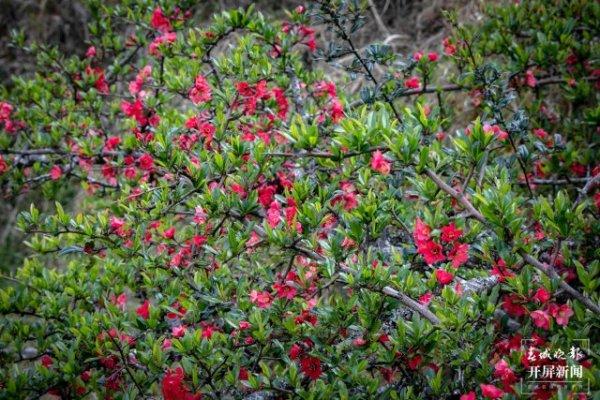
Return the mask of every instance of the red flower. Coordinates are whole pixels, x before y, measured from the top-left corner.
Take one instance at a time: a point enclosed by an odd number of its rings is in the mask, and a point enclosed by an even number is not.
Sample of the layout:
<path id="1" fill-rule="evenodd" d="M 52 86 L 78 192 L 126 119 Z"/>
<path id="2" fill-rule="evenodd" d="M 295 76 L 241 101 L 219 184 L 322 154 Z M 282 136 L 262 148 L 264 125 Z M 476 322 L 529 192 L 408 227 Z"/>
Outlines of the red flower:
<path id="1" fill-rule="evenodd" d="M 308 378 L 314 381 L 318 379 L 322 375 L 321 363 L 319 359 L 315 357 L 310 356 L 306 356 L 300 360 L 301 370 Z"/>
<path id="2" fill-rule="evenodd" d="M 544 288 L 540 287 L 536 292 L 532 298 L 533 299 L 543 304 L 549 301 L 551 297 L 550 293 Z"/>
<path id="3" fill-rule="evenodd" d="M 176 231 L 174 227 L 170 227 L 172 228 L 169 228 L 163 232 L 163 237 L 170 240 L 174 238 Z"/>
<path id="4" fill-rule="evenodd" d="M 150 154 L 146 153 L 144 153 L 144 154 L 140 156 L 138 160 L 139 166 L 142 170 L 147 171 L 152 171 L 152 170 L 154 166 L 154 162 L 153 158 Z"/>
<path id="5" fill-rule="evenodd" d="M 151 26 L 156 29 L 162 32 L 171 32 L 172 28 L 171 24 L 168 18 L 165 17 L 163 12 L 161 8 L 157 7 L 154 11 L 152 15 L 151 22 Z"/>
<path id="6" fill-rule="evenodd" d="M 418 369 L 422 362 L 422 357 L 421 355 L 417 355 L 408 360 L 408 367 L 413 370 L 414 370 Z"/>
<path id="7" fill-rule="evenodd" d="M 435 271 L 435 275 L 437 280 L 440 284 L 440 285 L 444 286 L 452 281 L 454 277 L 454 275 L 440 268 Z"/>
<path id="8" fill-rule="evenodd" d="M 451 42 L 450 38 L 444 38 L 442 44 L 443 42 L 444 49 L 444 53 L 449 56 L 451 56 L 455 54 L 456 52 L 456 46 L 452 43 Z"/>
<path id="9" fill-rule="evenodd" d="M 480 384 L 481 391 L 483 396 L 490 399 L 498 399 L 502 397 L 504 393 L 502 390 L 490 384 Z"/>
<path id="10" fill-rule="evenodd" d="M 48 368 L 53 365 L 53 360 L 49 355 L 45 354 L 40 358 L 40 360 L 41 364 L 46 368 Z"/>
<path id="11" fill-rule="evenodd" d="M 83 382 L 88 382 L 91 378 L 91 372 L 89 370 L 85 370 L 80 374 L 80 378 L 81 378 Z"/>
<path id="12" fill-rule="evenodd" d="M 165 400 L 201 400 L 201 394 L 192 395 L 189 389 L 184 382 L 185 376 L 182 368 L 179 367 L 173 370 L 166 372 L 162 380 L 162 393 Z"/>
<path id="13" fill-rule="evenodd" d="M 247 369 L 243 367 L 241 367 L 239 371 L 238 378 L 238 379 L 243 381 L 247 381 L 249 377 L 249 374 Z"/>
<path id="14" fill-rule="evenodd" d="M 141 306 L 139 306 L 136 310 L 136 314 L 146 320 L 149 318 L 149 310 L 150 302 L 146 299 Z"/>
<path id="15" fill-rule="evenodd" d="M 474 391 L 472 391 L 462 395 L 461 396 L 459 400 L 476 400 L 476 395 Z"/>
<path id="16" fill-rule="evenodd" d="M 573 173 L 579 177 L 581 177 L 585 176 L 586 172 L 586 167 L 583 165 L 577 162 L 576 162 L 572 164 L 570 168 Z"/>
<path id="17" fill-rule="evenodd" d="M 118 147 L 121 142 L 121 138 L 117 136 L 112 136 L 108 138 L 107 139 L 105 145 L 105 149 L 109 151 L 112 150 L 113 150 Z"/>
<path id="18" fill-rule="evenodd" d="M 491 274 L 497 276 L 499 281 L 499 282 L 503 282 L 506 278 L 514 277 L 514 273 L 511 271 L 507 269 L 505 261 L 501 258 L 500 258 L 494 265 L 491 271 Z"/>
<path id="19" fill-rule="evenodd" d="M 245 198 L 247 194 L 246 191 L 242 185 L 235 183 L 230 186 L 230 187 L 233 192 L 239 195 L 240 198 Z"/>
<path id="20" fill-rule="evenodd" d="M 290 300 L 291 300 L 295 297 L 297 293 L 296 288 L 293 287 L 284 283 L 276 283 L 273 285 L 273 289 L 277 292 L 277 297 L 280 298 L 284 298 Z"/>
<path id="21" fill-rule="evenodd" d="M 62 176 L 62 170 L 60 166 L 58 165 L 54 165 L 50 170 L 49 174 L 50 174 L 51 179 L 55 181 L 60 179 Z"/>
<path id="22" fill-rule="evenodd" d="M 428 55 L 428 59 L 430 62 L 434 62 L 438 60 L 439 57 L 437 53 L 435 52 L 429 52 Z"/>
<path id="23" fill-rule="evenodd" d="M 337 123 L 343 118 L 344 114 L 343 106 L 341 102 L 337 98 L 333 98 L 331 102 L 331 104 L 330 115 L 333 122 L 333 123 Z"/>
<path id="24" fill-rule="evenodd" d="M 469 258 L 468 252 L 469 248 L 469 244 L 455 244 L 449 255 L 452 262 L 452 267 L 457 268 L 464 264 Z"/>
<path id="25" fill-rule="evenodd" d="M 0 156 L 0 174 L 2 174 L 8 170 L 8 165 L 5 160 L 4 160 L 2 156 Z"/>
<path id="26" fill-rule="evenodd" d="M 257 189 L 258 193 L 258 199 L 261 204 L 264 208 L 267 208 L 271 203 L 275 194 L 277 189 L 276 186 L 272 185 L 262 185 Z"/>
<path id="27" fill-rule="evenodd" d="M 293 360 L 297 359 L 302 353 L 303 351 L 301 347 L 297 344 L 293 344 L 290 349 L 289 353 L 289 357 Z"/>
<path id="28" fill-rule="evenodd" d="M 371 167 L 372 169 L 385 175 L 389 174 L 391 170 L 391 165 L 390 161 L 386 159 L 381 151 L 378 150 L 373 153 L 371 161 Z"/>
<path id="29" fill-rule="evenodd" d="M 503 299 L 502 308 L 509 314 L 513 316 L 518 317 L 525 315 L 527 313 L 527 309 L 521 304 L 522 300 L 518 294 L 512 293 L 504 296 Z"/>
<path id="30" fill-rule="evenodd" d="M 418 77 L 411 77 L 404 82 L 404 86 L 408 89 L 418 89 L 420 86 L 420 81 Z"/>
<path id="31" fill-rule="evenodd" d="M 456 227 L 454 223 L 454 222 L 448 225 L 441 228 L 441 240 L 447 243 L 451 243 L 455 241 L 460 238 L 462 234 L 462 230 Z"/>
<path id="32" fill-rule="evenodd" d="M 546 311 L 540 310 L 536 310 L 529 315 L 532 319 L 535 326 L 543 329 L 548 330 L 550 326 L 550 316 Z"/>
<path id="33" fill-rule="evenodd" d="M 442 246 L 435 242 L 431 240 L 423 244 L 418 246 L 418 253 L 423 256 L 427 264 L 431 265 L 445 260 L 446 258 L 442 253 Z"/>
<path id="34" fill-rule="evenodd" d="M 212 96 L 212 91 L 210 86 L 207 81 L 202 75 L 198 75 L 195 80 L 194 85 L 190 90 L 189 95 L 191 101 L 195 104 L 200 104 L 205 103 L 211 100 Z"/>

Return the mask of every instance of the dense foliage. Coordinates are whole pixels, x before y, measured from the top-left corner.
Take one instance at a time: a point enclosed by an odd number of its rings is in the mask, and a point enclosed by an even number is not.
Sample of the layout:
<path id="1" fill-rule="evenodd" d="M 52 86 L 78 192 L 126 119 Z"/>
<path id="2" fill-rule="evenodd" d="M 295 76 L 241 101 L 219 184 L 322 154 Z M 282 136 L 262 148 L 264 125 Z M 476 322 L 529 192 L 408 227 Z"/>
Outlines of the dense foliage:
<path id="1" fill-rule="evenodd" d="M 47 394 L 68 398 L 303 398 L 406 399 L 589 398 L 600 389 L 599 350 L 600 223 L 599 154 L 600 3 L 586 0 L 509 2 L 486 10 L 480 25 L 463 25 L 453 13 L 446 15 L 454 31 L 436 50 L 397 55 L 383 43 L 360 48 L 353 41 L 365 11 L 359 1 L 321 0 L 294 9 L 285 21 L 271 21 L 250 7 L 217 14 L 207 27 L 196 24 L 190 2 L 129 0 L 110 6 L 89 0 L 93 41 L 84 57 L 69 56 L 16 35 L 15 41 L 38 58 L 36 76 L 14 77 L 9 87 L 0 90 L 0 189 L 5 197 L 36 190 L 57 201 L 53 215 L 42 215 L 35 205 L 17 220 L 34 252 L 0 290 L 0 399 L 35 398 Z M 533 364 L 563 366 L 582 365 L 582 379 L 566 384 L 523 384 Z M 580 356 L 568 361 L 527 357 L 574 344 L 579 339 L 589 339 Z M 71 213 L 60 206 L 61 187 L 81 186 L 86 195 Z M 361 94 L 355 98 L 344 88 L 362 78 Z M 325 30 L 332 43 L 319 42 L 317 33 Z"/>

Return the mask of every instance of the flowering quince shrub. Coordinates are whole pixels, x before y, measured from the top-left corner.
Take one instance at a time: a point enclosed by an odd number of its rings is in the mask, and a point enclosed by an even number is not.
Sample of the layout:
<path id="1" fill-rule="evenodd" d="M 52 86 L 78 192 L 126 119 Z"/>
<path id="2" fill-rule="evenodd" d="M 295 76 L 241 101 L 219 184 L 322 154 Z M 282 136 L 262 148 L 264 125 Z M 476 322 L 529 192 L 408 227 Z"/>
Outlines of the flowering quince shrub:
<path id="1" fill-rule="evenodd" d="M 600 46 L 597 38 L 600 3 L 582 0 L 509 2 L 488 10 L 479 26 L 460 25 L 452 12 L 446 16 L 454 31 L 435 50 L 399 55 L 381 43 L 358 48 L 353 39 L 365 13 L 355 2 L 320 0 L 294 9 L 284 21 L 270 21 L 251 7 L 217 14 L 208 25 L 198 25 L 191 2 L 132 0 L 113 6 L 90 0 L 92 43 L 84 56 L 67 56 L 41 45 L 21 45 L 39 56 L 37 74 L 14 78 L 9 89 L 0 90 L 0 188 L 5 198 L 37 190 L 57 200 L 55 210 L 44 215 L 34 205 L 17 220 L 33 253 L 0 290 L 0 398 L 163 398 L 168 400 L 212 398 L 401 399 L 587 399 L 600 388 L 598 364 L 599 306 L 600 110 L 598 103 Z M 531 365 L 565 365 L 567 361 L 528 358 L 526 353 L 571 346 L 574 339 L 589 339 L 591 345 L 575 363 L 583 367 L 581 382 L 521 386 Z M 64 186 L 80 186 L 86 195 L 76 211 L 64 210 L 56 193 Z M 322 72 L 326 62 L 349 73 L 333 80 Z M 346 81 L 363 79 L 359 97 L 346 92 Z M 315 30 L 325 26 L 335 40 L 321 44 Z"/>

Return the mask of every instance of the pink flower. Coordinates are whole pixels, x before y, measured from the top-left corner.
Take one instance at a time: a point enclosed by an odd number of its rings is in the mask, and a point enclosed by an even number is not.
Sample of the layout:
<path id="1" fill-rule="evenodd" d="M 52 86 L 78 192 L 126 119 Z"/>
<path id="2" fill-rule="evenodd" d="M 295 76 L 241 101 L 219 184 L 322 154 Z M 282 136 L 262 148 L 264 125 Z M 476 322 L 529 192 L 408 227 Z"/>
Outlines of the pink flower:
<path id="1" fill-rule="evenodd" d="M 250 329 L 251 325 L 248 321 L 247 321 L 244 320 L 239 322 L 238 326 L 241 331 L 245 330 Z"/>
<path id="2" fill-rule="evenodd" d="M 509 136 L 507 132 L 501 129 L 498 125 L 494 125 L 492 126 L 486 123 L 483 127 L 484 133 L 488 134 L 492 134 L 496 136 L 499 140 L 504 140 L 508 139 Z"/>
<path id="3" fill-rule="evenodd" d="M 433 297 L 433 295 L 431 292 L 427 292 L 419 297 L 419 302 L 424 305 L 428 305 L 431 301 Z"/>
<path id="4" fill-rule="evenodd" d="M 336 88 L 336 84 L 330 81 L 320 81 L 315 84 L 314 89 L 314 95 L 318 97 L 323 97 L 321 96 L 327 95 L 332 98 L 337 97 Z"/>
<path id="5" fill-rule="evenodd" d="M 360 347 L 366 344 L 367 343 L 365 339 L 361 337 L 357 337 L 359 338 L 355 338 L 352 343 L 356 347 Z"/>
<path id="6" fill-rule="evenodd" d="M 502 380 L 505 385 L 509 385 L 515 382 L 517 378 L 514 372 L 510 367 L 507 361 L 502 359 L 496 363 L 494 367 L 494 376 Z"/>
<path id="7" fill-rule="evenodd" d="M 249 239 L 246 243 L 246 247 L 252 247 L 259 243 L 261 240 L 260 236 L 254 231 L 252 231 L 252 232 Z"/>
<path id="8" fill-rule="evenodd" d="M 415 225 L 413 233 L 413 237 L 417 245 L 421 245 L 431 240 L 430 239 L 431 228 L 426 224 L 418 217 L 415 222 Z"/>
<path id="9" fill-rule="evenodd" d="M 162 45 L 167 45 L 176 41 L 177 39 L 177 34 L 173 32 L 167 32 L 162 35 L 157 37 L 150 43 L 149 48 L 149 54 L 153 56 L 157 57 L 161 55 L 159 48 Z"/>
<path id="10" fill-rule="evenodd" d="M 548 330 L 550 326 L 550 316 L 546 311 L 540 310 L 536 310 L 529 315 L 532 319 L 535 326 L 543 329 Z"/>
<path id="11" fill-rule="evenodd" d="M 372 169 L 385 175 L 389 174 L 391 170 L 391 162 L 385 158 L 381 151 L 378 150 L 373 153 L 371 161 L 371 167 Z"/>
<path id="12" fill-rule="evenodd" d="M 186 326 L 184 325 L 179 325 L 181 326 L 176 326 L 172 327 L 172 336 L 176 338 L 183 337 L 185 334 L 186 330 Z"/>
<path id="13" fill-rule="evenodd" d="M 273 201 L 272 201 L 270 206 L 268 210 L 267 211 L 267 221 L 269 225 L 271 228 L 275 228 L 279 223 L 281 219 L 281 207 L 278 202 L 275 200 Z"/>
<path id="14" fill-rule="evenodd" d="M 121 293 L 120 295 L 116 297 L 115 301 L 114 301 L 117 306 L 123 311 L 125 310 L 127 301 L 127 297 L 126 293 Z"/>
<path id="15" fill-rule="evenodd" d="M 51 179 L 55 181 L 60 179 L 62 176 L 62 170 L 60 166 L 58 165 L 54 165 L 50 170 L 49 174 L 50 174 Z"/>
<path id="16" fill-rule="evenodd" d="M 418 51 L 413 54 L 413 59 L 418 62 L 419 61 L 422 59 L 423 55 L 424 54 L 420 51 Z"/>
<path id="17" fill-rule="evenodd" d="M 525 74 L 525 79 L 526 85 L 533 88 L 534 87 L 537 85 L 537 80 L 532 70 L 527 70 Z"/>
<path id="18" fill-rule="evenodd" d="M 567 326 L 570 318 L 574 313 L 570 306 L 566 304 L 561 305 L 561 306 L 551 309 L 551 314 L 555 319 L 557 324 L 563 326 Z"/>
<path id="19" fill-rule="evenodd" d="M 490 399 L 498 399 L 502 397 L 504 393 L 502 390 L 490 384 L 480 384 L 481 391 L 483 396 Z"/>
<path id="20" fill-rule="evenodd" d="M 411 77 L 404 82 L 404 86 L 408 89 L 418 89 L 420 86 L 420 81 L 418 77 Z"/>
<path id="21" fill-rule="evenodd" d="M 124 221 L 122 219 L 113 216 L 113 217 L 110 218 L 110 226 L 111 230 L 116 231 L 120 230 L 123 226 L 124 225 Z"/>
<path id="22" fill-rule="evenodd" d="M 270 306 L 272 302 L 272 298 L 269 292 L 265 291 L 262 291 L 252 290 L 250 294 L 250 298 L 251 302 L 255 304 L 260 308 L 267 308 Z"/>
<path id="23" fill-rule="evenodd" d="M 546 139 L 548 136 L 548 134 L 544 129 L 540 128 L 535 128 L 537 129 L 533 129 L 533 134 L 536 136 L 541 139 Z"/>
<path id="24" fill-rule="evenodd" d="M 453 274 L 448 272 L 443 269 L 440 268 L 435 271 L 435 275 L 436 279 L 440 285 L 444 286 L 451 282 L 453 280 L 454 276 Z"/>
<path id="25" fill-rule="evenodd" d="M 89 46 L 85 54 L 86 58 L 92 58 L 96 56 L 97 52 L 96 53 L 96 48 L 93 46 Z"/>

